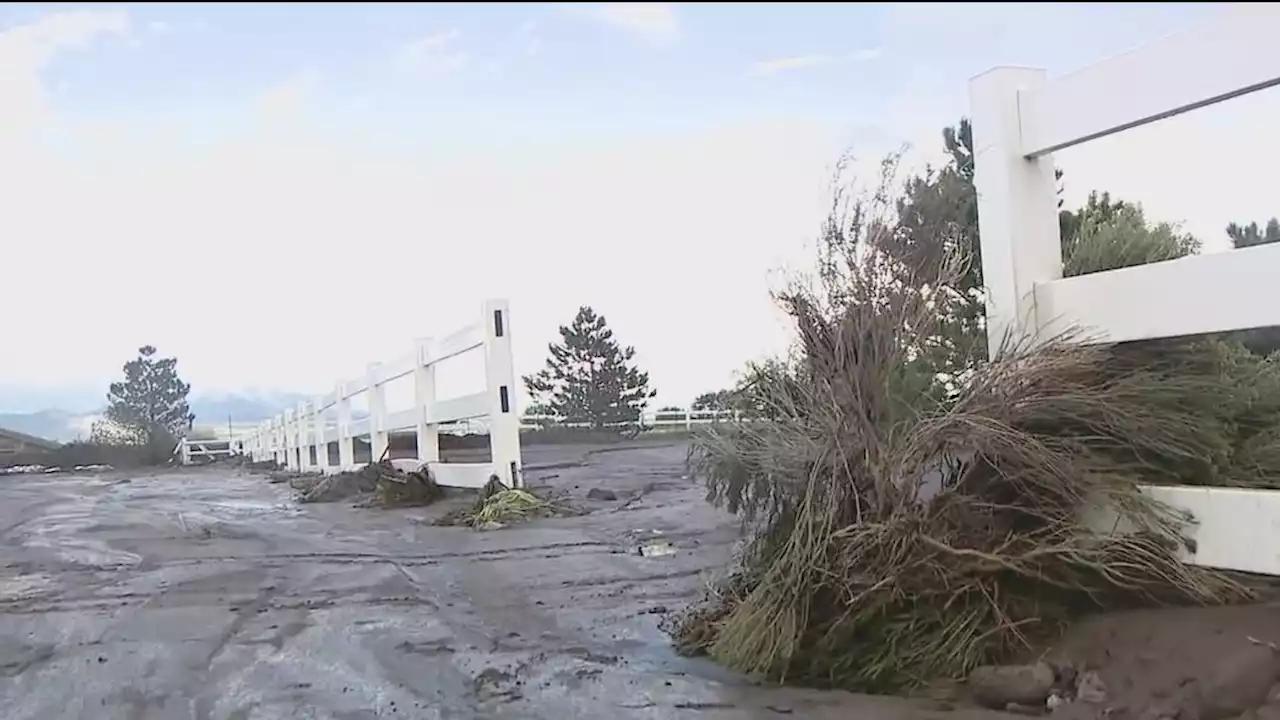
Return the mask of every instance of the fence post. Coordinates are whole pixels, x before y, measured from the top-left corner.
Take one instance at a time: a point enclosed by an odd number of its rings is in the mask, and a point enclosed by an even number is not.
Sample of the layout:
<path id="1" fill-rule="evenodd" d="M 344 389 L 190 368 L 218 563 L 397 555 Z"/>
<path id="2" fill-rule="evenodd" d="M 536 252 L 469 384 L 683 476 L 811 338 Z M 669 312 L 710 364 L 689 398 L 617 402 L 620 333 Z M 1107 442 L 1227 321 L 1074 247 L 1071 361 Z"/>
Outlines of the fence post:
<path id="1" fill-rule="evenodd" d="M 490 400 L 489 425 L 491 456 L 494 472 L 507 487 L 522 487 L 519 425 L 519 418 L 515 404 L 514 372 L 509 308 L 506 301 L 491 300 L 484 303 L 482 326 L 484 330 L 484 348 L 487 390 Z"/>
<path id="2" fill-rule="evenodd" d="M 296 409 L 288 408 L 283 412 L 282 429 L 282 446 L 285 457 L 285 465 L 291 470 L 296 471 L 300 469 L 297 461 L 298 457 L 293 448 L 295 438 L 293 430 Z"/>
<path id="3" fill-rule="evenodd" d="M 320 400 L 313 400 L 312 405 L 314 411 L 312 427 L 316 457 L 315 467 L 324 473 L 328 465 L 328 445 L 326 437 L 326 429 L 322 403 Z"/>
<path id="4" fill-rule="evenodd" d="M 1036 284 L 1062 278 L 1062 263 L 1054 165 L 1050 154 L 1027 160 L 1022 150 L 1023 122 L 1029 121 L 1019 111 L 1019 91 L 1045 85 L 1046 72 L 1038 69 L 998 67 L 970 80 L 969 88 L 983 277 L 987 292 L 986 309 L 989 356 L 994 358 L 1006 339 L 1014 341 L 1033 336 L 1053 318 L 1037 316 L 1034 291 Z"/>
<path id="5" fill-rule="evenodd" d="M 340 381 L 335 389 L 338 397 L 338 433 L 339 467 L 340 471 L 350 470 L 354 464 L 354 440 L 351 430 L 351 400 L 346 383 Z"/>
<path id="6" fill-rule="evenodd" d="M 279 413 L 271 423 L 271 450 L 275 455 L 275 460 L 279 465 L 289 466 L 289 454 L 284 449 L 284 413 Z"/>
<path id="7" fill-rule="evenodd" d="M 429 421 L 429 416 L 432 406 L 435 402 L 435 369 L 431 355 L 433 344 L 429 337 L 415 340 L 415 368 L 414 372 L 415 402 L 417 421 L 417 457 L 421 463 L 435 463 L 440 461 L 438 430 L 437 426 Z"/>
<path id="8" fill-rule="evenodd" d="M 386 430 L 386 419 L 385 388 L 379 382 L 379 370 L 381 363 L 368 363 L 367 369 L 369 421 L 370 435 L 371 462 L 376 462 L 381 459 L 388 446 L 388 436 Z"/>
<path id="9" fill-rule="evenodd" d="M 305 472 L 311 468 L 310 455 L 310 404 L 306 401 L 299 401 L 296 422 L 297 447 L 299 470 Z"/>

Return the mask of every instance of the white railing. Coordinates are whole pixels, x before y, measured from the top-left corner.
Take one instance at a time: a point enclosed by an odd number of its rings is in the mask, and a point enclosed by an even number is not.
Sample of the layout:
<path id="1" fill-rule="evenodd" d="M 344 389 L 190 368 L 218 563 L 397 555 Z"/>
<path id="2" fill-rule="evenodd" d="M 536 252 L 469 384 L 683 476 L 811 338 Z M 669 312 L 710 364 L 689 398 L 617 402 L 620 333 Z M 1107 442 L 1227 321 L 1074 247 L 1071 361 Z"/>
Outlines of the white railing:
<path id="1" fill-rule="evenodd" d="M 183 438 L 178 445 L 178 453 L 181 464 L 188 465 L 222 457 L 227 458 L 234 456 L 237 452 L 235 448 L 235 440 L 192 440 Z"/>
<path id="2" fill-rule="evenodd" d="M 1091 330 L 1096 340 L 1114 342 L 1207 333 L 1280 324 L 1280 292 L 1274 280 L 1280 269 L 1280 243 L 1063 279 L 1053 152 L 1258 90 L 1280 84 L 1280 56 L 1265 50 L 1280 25 L 1280 6 L 1273 3 L 1233 4 L 1224 18 L 1209 26 L 1163 39 L 1147 47 L 1050 81 L 1043 70 L 999 67 L 971 80 L 970 95 L 983 271 L 989 297 L 987 308 L 988 338 L 994 350 L 1007 332 L 1047 335 L 1072 323 Z"/>
<path id="3" fill-rule="evenodd" d="M 369 364 L 364 379 L 339 383 L 332 392 L 286 411 L 243 439 L 245 450 L 254 460 L 274 460 L 298 471 L 333 472 L 356 469 L 355 438 L 368 436 L 372 461 L 384 457 L 392 432 L 414 430 L 417 440 L 417 459 L 395 462 L 428 465 L 436 481 L 444 486 L 481 487 L 495 474 L 508 487 L 521 486 L 519 424 L 515 401 L 509 310 L 506 301 L 486 301 L 480 321 L 439 340 L 419 339 L 410 354 L 394 362 Z M 490 436 L 491 463 L 441 463 L 438 436 L 439 426 L 483 417 Z M 486 388 L 482 392 L 436 401 L 435 365 L 443 360 L 481 349 L 486 370 Z M 411 409 L 389 413 L 384 392 L 387 383 L 411 375 L 414 381 L 414 401 Z M 368 418 L 353 420 L 351 398 L 367 392 Z M 329 443 L 337 442 L 337 464 L 329 464 Z M 336 410 L 336 423 L 331 426 L 324 413 Z"/>
<path id="4" fill-rule="evenodd" d="M 1280 5 L 1261 3 L 1232 5 L 1225 17 L 1210 26 L 1163 39 L 1145 48 L 1051 81 L 1043 70 L 999 67 L 969 82 L 983 272 L 988 294 L 987 315 L 988 338 L 993 354 L 1007 334 L 1044 338 L 1072 324 L 1092 333 L 1089 340 L 1114 342 L 1198 334 L 1280 324 L 1280 243 L 1063 279 L 1053 152 L 1228 99 L 1280 84 L 1280 56 L 1267 50 L 1280 27 Z M 1280 538 L 1280 492 L 1220 488 L 1163 487 L 1147 489 L 1153 496 L 1190 512 L 1196 519 L 1196 550 L 1185 555 L 1189 563 L 1280 575 L 1280 554 L 1257 552 Z"/>
<path id="5" fill-rule="evenodd" d="M 641 414 L 641 429 L 658 431 L 683 429 L 690 430 L 696 426 L 736 420 L 738 416 L 736 412 L 725 410 L 678 410 L 649 410 Z M 541 429 L 549 426 L 574 428 L 589 427 L 589 423 L 567 423 L 557 416 L 547 415 L 526 415 L 521 418 L 521 428 L 525 430 Z"/>

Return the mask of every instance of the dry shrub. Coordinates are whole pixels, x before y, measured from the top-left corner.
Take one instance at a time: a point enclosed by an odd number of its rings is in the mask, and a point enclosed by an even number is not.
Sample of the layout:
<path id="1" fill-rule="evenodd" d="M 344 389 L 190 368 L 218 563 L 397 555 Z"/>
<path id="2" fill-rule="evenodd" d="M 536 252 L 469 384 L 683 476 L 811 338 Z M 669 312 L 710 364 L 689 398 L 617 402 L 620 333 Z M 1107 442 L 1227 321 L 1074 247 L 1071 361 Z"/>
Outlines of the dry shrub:
<path id="1" fill-rule="evenodd" d="M 437 520 L 436 525 L 463 525 L 483 530 L 494 529 L 538 518 L 579 514 L 571 508 L 541 497 L 534 493 L 520 488 L 508 488 L 494 474 L 480 491 L 472 507 L 455 509 Z"/>
<path id="2" fill-rule="evenodd" d="M 696 439 L 694 469 L 707 483 L 710 500 L 739 514 L 757 533 L 735 574 L 715 594 L 680 618 L 672 631 L 685 652 L 707 652 L 730 667 L 786 680 L 886 692 L 965 673 L 976 665 L 1017 655 L 1079 614 L 1096 608 L 1158 603 L 1220 603 L 1247 598 L 1247 589 L 1213 571 L 1184 565 L 1177 558 L 1186 520 L 1138 491 L 1172 465 L 1206 463 L 1222 451 L 1216 434 L 1203 429 L 1202 403 L 1223 389 L 1220 375 L 1186 370 L 1206 361 L 1206 351 L 1190 346 L 1162 351 L 1078 344 L 1079 332 L 1006 345 L 996 358 L 939 381 L 930 360 L 961 340 L 947 337 L 947 288 L 963 275 L 967 257 L 952 251 L 928 281 L 912 276 L 882 247 L 895 233 L 885 191 L 829 222 L 817 284 L 797 284 L 779 300 L 796 324 L 801 345 L 795 361 L 759 369 L 748 385 L 759 416 L 752 421 L 710 427 Z M 1138 531 L 1123 535 L 1096 532 L 1083 522 L 1091 506 L 1106 505 Z"/>
<path id="3" fill-rule="evenodd" d="M 298 501 L 304 503 L 335 502 L 352 498 L 371 495 L 368 504 L 385 507 L 399 507 L 431 504 L 443 497 L 443 488 L 436 484 L 426 467 L 409 473 L 398 469 L 387 459 L 374 463 L 370 463 L 356 471 L 295 477 L 290 481 L 293 488 L 298 491 Z"/>

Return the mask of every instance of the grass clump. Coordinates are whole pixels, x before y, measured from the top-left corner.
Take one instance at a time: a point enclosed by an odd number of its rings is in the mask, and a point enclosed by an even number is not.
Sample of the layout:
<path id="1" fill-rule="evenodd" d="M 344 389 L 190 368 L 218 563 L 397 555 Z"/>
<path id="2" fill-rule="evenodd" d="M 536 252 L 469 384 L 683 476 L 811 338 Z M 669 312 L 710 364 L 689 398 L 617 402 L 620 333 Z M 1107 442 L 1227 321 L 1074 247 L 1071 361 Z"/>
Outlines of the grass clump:
<path id="1" fill-rule="evenodd" d="M 494 475 L 481 491 L 474 506 L 448 513 L 436 522 L 441 525 L 464 525 L 479 529 L 495 529 L 537 518 L 574 514 L 570 508 L 541 497 L 523 488 L 508 488 Z"/>
<path id="2" fill-rule="evenodd" d="M 1204 408 L 1244 394 L 1220 372 L 1234 361 L 1217 346 L 1178 345 L 1159 349 L 1080 344 L 1081 331 L 1005 344 L 992 360 L 942 373 L 933 358 L 952 355 L 961 339 L 948 335 L 947 307 L 964 300 L 948 293 L 966 272 L 968 256 L 950 250 L 927 279 L 911 272 L 884 246 L 896 236 L 890 193 L 883 191 L 828 222 L 817 281 L 795 284 L 778 299 L 795 324 L 800 341 L 793 359 L 756 368 L 745 387 L 757 412 L 752 420 L 709 427 L 694 441 L 693 470 L 707 483 L 709 500 L 739 515 L 754 534 L 733 575 L 671 626 L 677 645 L 685 653 L 706 653 L 731 668 L 783 680 L 875 692 L 899 691 L 1016 655 L 1089 610 L 1153 604 L 1216 604 L 1246 599 L 1250 591 L 1217 572 L 1180 563 L 1187 519 L 1139 491 L 1139 485 L 1164 481 L 1170 467 L 1193 467 L 1206 476 L 1238 473 L 1243 454 L 1268 463 L 1271 441 L 1266 432 L 1239 446 L 1232 426 L 1238 407 L 1206 425 Z M 1109 508 L 1133 533 L 1098 532 L 1087 521 L 1101 507 Z"/>

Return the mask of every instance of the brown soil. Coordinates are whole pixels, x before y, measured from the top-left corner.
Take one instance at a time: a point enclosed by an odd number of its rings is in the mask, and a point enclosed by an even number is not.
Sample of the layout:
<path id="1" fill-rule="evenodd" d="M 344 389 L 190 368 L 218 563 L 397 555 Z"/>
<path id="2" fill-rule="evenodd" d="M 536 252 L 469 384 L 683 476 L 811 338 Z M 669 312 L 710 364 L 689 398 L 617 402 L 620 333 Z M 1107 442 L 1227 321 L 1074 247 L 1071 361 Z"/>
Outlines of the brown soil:
<path id="1" fill-rule="evenodd" d="M 1094 670 L 1106 685 L 1105 700 L 1099 703 L 1073 702 L 1056 709 L 1053 718 L 1127 720 L 1221 720 L 1239 717 L 1271 717 L 1265 713 L 1280 710 L 1280 706 L 1267 706 L 1272 687 L 1280 678 L 1280 654 L 1272 643 L 1280 643 L 1280 602 L 1230 607 L 1147 610 L 1101 615 L 1078 624 L 1044 657 L 1055 665 L 1068 664 L 1078 673 Z"/>

